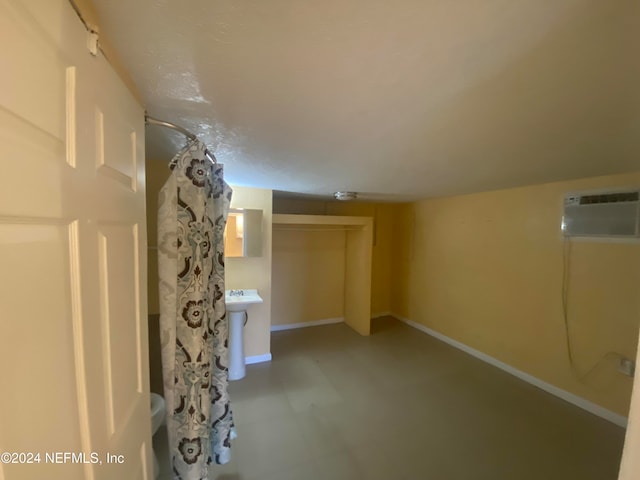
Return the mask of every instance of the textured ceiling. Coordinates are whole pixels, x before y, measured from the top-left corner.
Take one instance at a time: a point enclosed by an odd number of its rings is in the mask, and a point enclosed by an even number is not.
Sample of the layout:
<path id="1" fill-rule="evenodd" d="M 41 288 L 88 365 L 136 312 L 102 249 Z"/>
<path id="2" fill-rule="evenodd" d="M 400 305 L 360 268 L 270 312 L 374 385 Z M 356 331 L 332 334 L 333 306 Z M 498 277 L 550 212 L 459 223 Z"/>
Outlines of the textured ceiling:
<path id="1" fill-rule="evenodd" d="M 551 2 L 536 0 L 344 0 L 306 1 L 190 0 L 186 2 L 163 0 L 94 0 L 104 33 L 109 38 L 138 87 L 150 115 L 185 126 L 201 137 L 224 165 L 229 183 L 323 196 L 337 190 L 355 190 L 372 199 L 395 200 L 456 194 L 640 169 L 640 1 L 562 0 Z M 178 133 L 152 126 L 147 128 L 147 152 L 152 161 L 166 161 L 185 143 Z"/>

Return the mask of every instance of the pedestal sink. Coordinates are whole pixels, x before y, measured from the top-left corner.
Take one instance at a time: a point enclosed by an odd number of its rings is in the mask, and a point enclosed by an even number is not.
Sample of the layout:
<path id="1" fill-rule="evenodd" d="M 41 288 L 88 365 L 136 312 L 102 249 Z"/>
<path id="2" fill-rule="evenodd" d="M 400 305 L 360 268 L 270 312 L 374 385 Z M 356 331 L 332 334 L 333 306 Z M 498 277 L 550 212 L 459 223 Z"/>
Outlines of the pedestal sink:
<path id="1" fill-rule="evenodd" d="M 253 304 L 258 304 L 263 302 L 256 289 L 238 289 L 234 290 L 225 290 L 225 296 L 226 310 L 229 316 L 229 380 L 239 380 L 246 375 L 243 339 L 243 327 L 248 317 L 247 312 L 247 308 Z"/>

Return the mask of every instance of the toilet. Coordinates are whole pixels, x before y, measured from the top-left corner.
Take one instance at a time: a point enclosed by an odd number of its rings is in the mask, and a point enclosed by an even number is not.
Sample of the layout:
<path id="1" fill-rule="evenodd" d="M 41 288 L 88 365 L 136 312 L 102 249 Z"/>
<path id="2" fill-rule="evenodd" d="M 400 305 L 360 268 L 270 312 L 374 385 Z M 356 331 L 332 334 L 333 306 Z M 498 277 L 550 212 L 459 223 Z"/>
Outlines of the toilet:
<path id="1" fill-rule="evenodd" d="M 159 428 L 165 421 L 165 403 L 164 399 L 161 395 L 151 392 L 150 395 L 150 401 L 152 437 L 154 436 Z M 157 479 L 160 473 L 159 463 L 155 451 L 153 453 L 153 466 L 154 478 Z"/>

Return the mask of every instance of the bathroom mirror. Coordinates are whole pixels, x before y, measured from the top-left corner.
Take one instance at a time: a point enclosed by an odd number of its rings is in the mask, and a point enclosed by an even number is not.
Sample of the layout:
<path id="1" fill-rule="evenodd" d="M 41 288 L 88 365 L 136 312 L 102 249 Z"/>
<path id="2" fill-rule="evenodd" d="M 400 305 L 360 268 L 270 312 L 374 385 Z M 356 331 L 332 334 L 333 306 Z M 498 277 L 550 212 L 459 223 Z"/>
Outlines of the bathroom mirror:
<path id="1" fill-rule="evenodd" d="M 229 210 L 224 236 L 226 257 L 260 257 L 262 254 L 262 210 L 235 208 Z"/>

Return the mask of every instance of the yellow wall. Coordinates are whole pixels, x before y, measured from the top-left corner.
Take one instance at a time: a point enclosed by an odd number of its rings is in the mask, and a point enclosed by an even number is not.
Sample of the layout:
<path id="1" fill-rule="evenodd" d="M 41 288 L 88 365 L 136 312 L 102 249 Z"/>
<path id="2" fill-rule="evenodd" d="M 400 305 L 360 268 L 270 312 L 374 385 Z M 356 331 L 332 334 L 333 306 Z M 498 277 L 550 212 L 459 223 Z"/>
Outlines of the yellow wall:
<path id="1" fill-rule="evenodd" d="M 374 243 L 372 257 L 371 294 L 371 312 L 373 317 L 390 312 L 390 292 L 392 253 L 392 236 L 393 204 L 384 204 L 349 202 L 327 202 L 327 214 L 331 215 L 372 217 L 374 221 Z"/>
<path id="2" fill-rule="evenodd" d="M 274 231 L 279 240 L 274 249 L 274 282 L 277 302 L 273 306 L 273 311 L 279 313 L 284 319 L 281 324 L 301 323 L 340 318 L 349 326 L 362 335 L 370 335 L 371 307 L 371 272 L 373 233 L 373 221 L 371 217 L 281 214 L 273 216 Z"/>
<path id="3" fill-rule="evenodd" d="M 272 325 L 280 325 L 339 318 L 344 317 L 344 293 L 346 237 L 344 231 L 323 231 L 283 230 L 274 225 L 273 236 L 273 259 L 272 274 L 273 292 Z"/>
<path id="4" fill-rule="evenodd" d="M 328 215 L 327 210 L 327 206 L 330 202 L 318 200 L 307 200 L 275 197 L 273 200 L 273 212 L 276 214 L 293 214 L 316 215 Z"/>
<path id="5" fill-rule="evenodd" d="M 374 217 L 374 242 L 372 258 L 371 311 L 373 317 L 391 311 L 391 293 L 390 288 L 391 278 L 392 247 L 394 210 L 396 206 L 392 204 L 382 204 L 359 202 L 329 202 L 306 200 L 284 199 L 274 199 L 274 213 L 291 214 L 356 216 Z M 319 277 L 315 288 L 323 288 L 322 283 L 325 277 Z M 279 249 L 280 237 L 274 237 L 274 248 Z M 320 317 L 321 312 L 309 312 L 311 317 Z M 296 273 L 301 279 L 306 273 L 302 271 Z M 279 312 L 285 307 L 276 306 Z"/>
<path id="6" fill-rule="evenodd" d="M 563 238 L 560 231 L 563 192 L 578 190 L 640 185 L 640 173 L 540 185 L 455 197 L 427 200 L 397 207 L 395 251 L 399 262 L 394 262 L 393 313 L 417 322 L 545 381 L 623 415 L 627 414 L 632 380 L 615 371 L 616 357 L 609 355 L 580 383 L 572 373 L 567 358 L 561 298 L 563 267 Z M 640 244 L 572 241 L 568 310 L 572 342 L 578 370 L 584 374 L 611 350 L 634 359 L 638 335 L 640 303 L 637 287 L 640 283 Z"/>
<path id="7" fill-rule="evenodd" d="M 249 319 L 244 331 L 245 349 L 245 356 L 256 356 L 270 353 L 271 297 L 272 239 L 272 190 L 232 186 L 233 192 L 231 207 L 235 208 L 258 209 L 263 211 L 263 223 L 262 230 L 263 240 L 261 257 L 232 257 L 226 258 L 226 289 L 257 289 L 264 302 L 258 305 L 253 305 L 248 309 Z"/>

